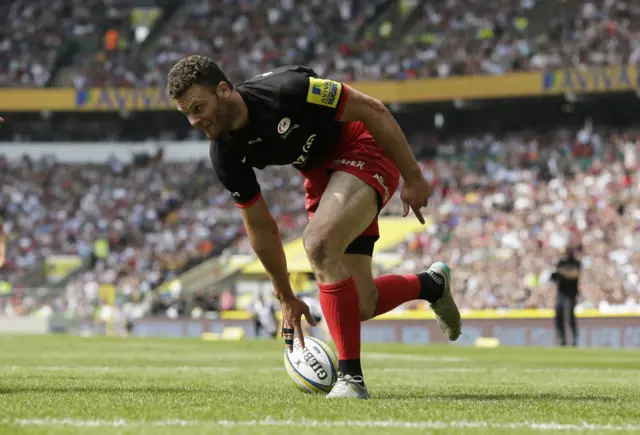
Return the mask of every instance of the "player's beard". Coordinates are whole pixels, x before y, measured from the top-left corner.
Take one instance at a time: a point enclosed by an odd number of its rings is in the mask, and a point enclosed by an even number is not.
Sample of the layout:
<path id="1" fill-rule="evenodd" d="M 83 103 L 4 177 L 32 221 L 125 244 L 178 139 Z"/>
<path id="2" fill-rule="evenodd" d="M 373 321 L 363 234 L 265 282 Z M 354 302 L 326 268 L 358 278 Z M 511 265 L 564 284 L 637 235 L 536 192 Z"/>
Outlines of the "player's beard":
<path id="1" fill-rule="evenodd" d="M 211 124 L 205 131 L 205 132 L 210 140 L 217 140 L 220 135 L 230 130 L 232 124 L 233 112 L 231 105 L 229 102 L 218 99 L 217 104 L 212 117 Z"/>

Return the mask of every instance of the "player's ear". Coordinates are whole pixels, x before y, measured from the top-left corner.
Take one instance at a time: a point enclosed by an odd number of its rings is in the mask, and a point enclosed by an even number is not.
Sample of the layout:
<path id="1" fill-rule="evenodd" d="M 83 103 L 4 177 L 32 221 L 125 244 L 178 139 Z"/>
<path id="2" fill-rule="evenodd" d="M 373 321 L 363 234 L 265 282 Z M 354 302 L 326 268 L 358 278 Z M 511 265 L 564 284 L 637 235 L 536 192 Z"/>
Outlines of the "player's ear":
<path id="1" fill-rule="evenodd" d="M 216 93 L 219 98 L 221 98 L 225 99 L 230 97 L 232 90 L 229 84 L 225 81 L 221 81 L 216 88 Z"/>

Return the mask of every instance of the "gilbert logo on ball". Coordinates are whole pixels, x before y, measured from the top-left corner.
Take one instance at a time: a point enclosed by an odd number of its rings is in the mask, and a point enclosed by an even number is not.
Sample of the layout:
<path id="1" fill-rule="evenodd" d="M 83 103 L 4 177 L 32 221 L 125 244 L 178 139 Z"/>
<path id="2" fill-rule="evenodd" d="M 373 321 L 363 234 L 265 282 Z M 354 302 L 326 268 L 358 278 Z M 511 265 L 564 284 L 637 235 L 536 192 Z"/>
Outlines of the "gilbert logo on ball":
<path id="1" fill-rule="evenodd" d="M 325 393 L 329 392 L 337 380 L 337 359 L 335 354 L 327 344 L 316 338 L 312 337 L 305 337 L 305 341 L 306 349 L 301 348 L 298 337 L 294 341 L 294 349 L 291 353 L 285 348 L 284 362 L 287 373 L 297 387 L 304 392 L 315 393 Z"/>

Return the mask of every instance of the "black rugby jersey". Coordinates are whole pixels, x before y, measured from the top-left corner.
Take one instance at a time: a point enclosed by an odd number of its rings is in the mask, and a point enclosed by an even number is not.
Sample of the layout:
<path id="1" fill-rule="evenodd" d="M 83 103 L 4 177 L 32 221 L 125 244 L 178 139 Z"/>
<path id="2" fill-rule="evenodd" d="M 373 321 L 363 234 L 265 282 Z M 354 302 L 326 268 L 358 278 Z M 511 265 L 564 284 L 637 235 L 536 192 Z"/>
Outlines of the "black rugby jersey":
<path id="1" fill-rule="evenodd" d="M 320 166 L 329 159 L 339 140 L 343 124 L 337 120 L 346 101 L 347 88 L 342 83 L 318 77 L 312 69 L 302 66 L 285 66 L 259 75 L 235 87 L 248 107 L 248 124 L 240 130 L 228 132 L 210 144 L 210 158 L 216 175 L 225 188 L 229 190 L 235 202 L 240 205 L 251 203 L 258 197 L 260 190 L 253 168 L 261 169 L 273 165 L 291 165 L 297 169 L 307 171 Z"/>
<path id="2" fill-rule="evenodd" d="M 576 297 L 578 293 L 578 286 L 579 278 L 574 279 L 566 278 L 559 274 L 555 273 L 551 276 L 557 283 L 559 293 L 572 297 Z M 576 269 L 580 270 L 582 267 L 581 262 L 575 258 L 563 258 L 557 263 L 556 267 L 559 268 Z"/>

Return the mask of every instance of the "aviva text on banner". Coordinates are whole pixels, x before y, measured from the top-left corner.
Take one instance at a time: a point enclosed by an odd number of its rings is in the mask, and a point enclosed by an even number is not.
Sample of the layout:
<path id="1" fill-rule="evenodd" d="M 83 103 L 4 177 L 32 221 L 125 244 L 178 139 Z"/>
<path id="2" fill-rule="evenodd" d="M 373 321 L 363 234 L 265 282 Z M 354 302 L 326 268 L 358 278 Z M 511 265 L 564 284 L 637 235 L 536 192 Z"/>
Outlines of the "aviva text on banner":
<path id="1" fill-rule="evenodd" d="M 640 89 L 640 71 L 634 66 L 611 66 L 607 67 L 574 68 L 540 72 L 516 73 L 499 76 L 476 76 L 420 79 L 399 81 L 365 81 L 349 83 L 353 87 L 386 103 L 423 103 L 454 100 L 505 99 L 561 95 L 567 92 L 596 94 L 635 91 Z M 39 111 L 43 110 L 77 112 L 91 111 L 95 112 L 148 111 L 175 110 L 174 106 L 161 87 L 151 88 L 93 88 L 82 90 L 64 88 L 32 89 L 0 89 L 0 111 L 11 112 Z"/>

